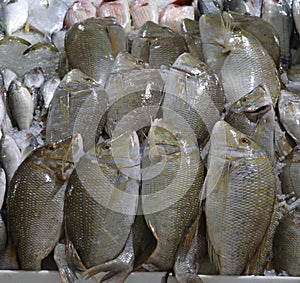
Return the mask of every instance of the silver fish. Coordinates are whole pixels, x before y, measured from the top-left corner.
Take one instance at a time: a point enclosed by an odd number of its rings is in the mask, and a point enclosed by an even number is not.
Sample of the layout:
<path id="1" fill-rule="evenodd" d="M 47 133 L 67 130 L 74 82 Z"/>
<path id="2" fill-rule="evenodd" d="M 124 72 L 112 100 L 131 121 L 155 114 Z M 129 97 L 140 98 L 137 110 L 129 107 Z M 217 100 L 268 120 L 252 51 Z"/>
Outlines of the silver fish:
<path id="1" fill-rule="evenodd" d="M 208 159 L 208 171 L 206 176 L 203 196 L 207 227 L 208 248 L 211 259 L 221 274 L 228 275 L 254 274 L 263 272 L 263 268 L 266 264 L 266 251 L 271 252 L 275 218 L 276 192 L 276 183 L 273 168 L 266 155 L 256 143 L 224 121 L 220 121 L 215 124 L 211 136 Z"/>
<path id="2" fill-rule="evenodd" d="M 14 32 L 22 28 L 25 24 L 28 18 L 28 11 L 29 7 L 28 2 L 27 0 L 20 0 L 16 1 L 2 0 L 1 3 L 3 21 L 5 32 L 7 36 L 11 36 Z"/>
<path id="3" fill-rule="evenodd" d="M 24 82 L 25 86 L 29 89 L 36 89 L 40 88 L 42 84 L 43 84 L 45 79 L 43 69 L 39 67 L 38 67 L 31 70 L 24 75 Z"/>
<path id="4" fill-rule="evenodd" d="M 295 93 L 284 90 L 282 90 L 279 99 L 278 103 L 278 107 L 280 119 L 280 121 L 283 125 L 285 129 L 288 133 L 294 140 L 296 144 L 300 144 L 300 95 L 299 93 Z"/>
<path id="5" fill-rule="evenodd" d="M 290 43 L 293 30 L 293 23 L 292 12 L 291 8 L 289 4 L 286 0 L 272 1 L 274 0 L 264 0 L 263 4 L 262 13 L 262 19 L 272 24 L 277 31 L 279 36 L 281 49 L 281 59 L 284 64 L 291 65 L 291 54 L 290 47 L 291 49 Z"/>
<path id="6" fill-rule="evenodd" d="M 17 145 L 14 139 L 10 136 L 6 134 L 3 134 L 1 138 L 0 145 L 1 161 L 2 167 L 5 171 L 7 177 L 7 181 L 8 185 L 9 183 L 20 164 L 22 159 L 22 156 L 20 150 Z"/>
<path id="7" fill-rule="evenodd" d="M 20 130 L 28 130 L 32 124 L 33 118 L 34 107 L 32 97 L 29 91 L 20 81 L 14 80 L 10 85 L 7 95 L 7 99 L 10 111 L 11 111 L 12 117 L 16 124 Z"/>
<path id="8" fill-rule="evenodd" d="M 4 81 L 4 85 L 7 92 L 12 81 L 18 78 L 18 75 L 17 77 L 16 73 L 9 69 L 5 68 L 6 69 L 1 70 L 1 73 Z"/>
<path id="9" fill-rule="evenodd" d="M 47 109 L 48 109 L 55 92 L 56 89 L 60 83 L 61 80 L 57 77 L 55 77 L 53 78 L 48 80 L 44 82 L 44 83 L 41 87 L 40 92 L 42 96 L 44 104 L 44 108 Z"/>
<path id="10" fill-rule="evenodd" d="M 282 162 L 286 165 L 282 168 L 282 171 L 280 175 L 280 177 L 282 184 L 282 191 L 285 195 L 286 194 L 294 193 L 299 199 L 300 195 L 300 177 L 299 179 L 300 173 L 300 147 L 296 145 L 293 149 L 285 158 Z"/>

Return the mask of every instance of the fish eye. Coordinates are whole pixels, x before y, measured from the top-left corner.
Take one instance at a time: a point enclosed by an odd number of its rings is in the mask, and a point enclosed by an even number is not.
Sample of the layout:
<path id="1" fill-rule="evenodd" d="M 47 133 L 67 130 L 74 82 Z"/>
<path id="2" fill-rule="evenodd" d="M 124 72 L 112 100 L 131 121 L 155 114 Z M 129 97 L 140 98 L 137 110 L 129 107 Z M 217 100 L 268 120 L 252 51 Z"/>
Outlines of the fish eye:
<path id="1" fill-rule="evenodd" d="M 246 138 L 241 138 L 240 141 L 244 144 L 249 144 L 249 140 Z"/>
<path id="2" fill-rule="evenodd" d="M 105 150 L 109 150 L 110 149 L 110 145 L 106 144 L 104 147 Z"/>
<path id="3" fill-rule="evenodd" d="M 56 148 L 52 145 L 49 145 L 48 148 L 50 150 L 54 150 Z"/>
<path id="4" fill-rule="evenodd" d="M 176 133 L 175 136 L 176 139 L 178 139 L 182 138 L 182 135 L 180 133 Z"/>

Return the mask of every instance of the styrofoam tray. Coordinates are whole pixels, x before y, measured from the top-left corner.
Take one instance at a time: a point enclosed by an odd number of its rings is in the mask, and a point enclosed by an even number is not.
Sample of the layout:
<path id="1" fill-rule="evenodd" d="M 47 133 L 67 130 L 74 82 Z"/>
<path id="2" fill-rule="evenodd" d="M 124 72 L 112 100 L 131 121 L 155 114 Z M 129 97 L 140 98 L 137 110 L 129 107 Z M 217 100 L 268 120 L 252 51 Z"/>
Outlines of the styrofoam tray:
<path id="1" fill-rule="evenodd" d="M 23 271 L 0 271 L 0 283 L 13 283 L 17 282 L 28 283 L 61 283 L 60 278 L 58 272 L 54 271 L 41 271 L 37 272 Z M 255 283 L 264 282 L 262 283 L 296 282 L 300 283 L 300 277 L 292 277 L 270 276 L 220 276 L 204 275 L 200 275 L 200 276 L 204 283 Z M 166 274 L 162 272 L 136 272 L 131 274 L 125 282 L 128 283 L 160 283 L 163 276 Z M 86 280 L 84 279 L 78 279 L 75 283 L 96 283 L 91 279 Z M 168 277 L 168 283 L 178 283 L 173 276 Z M 104 274 L 101 274 L 95 277 L 99 280 Z"/>

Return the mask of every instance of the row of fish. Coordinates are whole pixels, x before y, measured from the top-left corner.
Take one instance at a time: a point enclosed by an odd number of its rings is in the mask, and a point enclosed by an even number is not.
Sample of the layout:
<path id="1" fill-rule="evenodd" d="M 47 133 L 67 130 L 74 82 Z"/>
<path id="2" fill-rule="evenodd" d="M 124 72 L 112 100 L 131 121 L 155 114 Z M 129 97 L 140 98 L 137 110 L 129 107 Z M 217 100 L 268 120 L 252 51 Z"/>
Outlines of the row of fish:
<path id="1" fill-rule="evenodd" d="M 299 199 L 299 150 L 299 95 L 292 90 L 296 89 L 297 73 L 280 69 L 280 42 L 273 27 L 260 18 L 232 13 L 203 14 L 197 22 L 187 18 L 180 24 L 180 33 L 151 21 L 144 23 L 133 38 L 129 39 L 125 29 L 114 19 L 89 19 L 73 24 L 66 33 L 57 51 L 50 50 L 57 58 L 54 73 L 43 71 L 43 65 L 15 74 L 1 61 L 3 110 L 2 141 L 10 137 L 8 154 L 3 141 L 1 145 L 2 183 L 3 200 L 7 185 L 4 220 L 0 226 L 2 239 L 0 257 L 1 266 L 7 269 L 17 268 L 16 258 L 11 259 L 12 249 L 16 249 L 20 269 L 37 270 L 43 269 L 43 261 L 52 251 L 63 282 L 73 282 L 78 275 L 89 277 L 101 272 L 108 272 L 102 280 L 106 282 L 123 282 L 132 271 L 141 269 L 169 271 L 173 270 L 179 282 L 201 282 L 199 274 L 263 274 L 270 262 L 277 273 L 283 272 L 295 276 L 299 275 Z M 20 40 L 1 41 L 1 46 L 25 45 L 19 59 L 49 50 L 34 50 Z M 19 161 L 8 159 L 14 141 Z M 268 30 L 267 34 L 261 34 L 262 27 Z M 67 61 L 60 70 L 59 63 Z"/>

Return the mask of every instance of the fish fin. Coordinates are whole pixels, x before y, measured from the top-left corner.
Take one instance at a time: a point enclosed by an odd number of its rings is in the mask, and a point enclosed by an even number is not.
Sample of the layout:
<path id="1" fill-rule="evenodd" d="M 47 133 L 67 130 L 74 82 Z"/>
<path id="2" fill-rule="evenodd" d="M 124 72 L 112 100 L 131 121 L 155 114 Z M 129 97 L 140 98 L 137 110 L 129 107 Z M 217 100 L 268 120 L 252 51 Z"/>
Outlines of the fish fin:
<path id="1" fill-rule="evenodd" d="M 220 271 L 220 260 L 219 256 L 216 252 L 214 248 L 208 235 L 207 236 L 208 253 L 210 258 L 211 263 L 215 266 L 218 271 Z"/>
<path id="2" fill-rule="evenodd" d="M 34 44 L 32 45 L 23 52 L 23 55 L 25 55 L 33 51 L 35 51 L 41 49 L 46 49 L 52 52 L 56 52 L 57 53 L 58 51 L 56 47 L 54 45 L 50 44 L 44 44 L 39 42 L 39 43 Z"/>
<path id="3" fill-rule="evenodd" d="M 281 219 L 281 214 L 279 210 L 277 208 L 277 203 L 274 208 L 274 211 L 272 215 L 270 220 L 270 224 L 266 231 L 261 243 L 254 255 L 249 262 L 246 268 L 245 273 L 247 275 L 262 275 L 266 266 L 268 262 L 272 257 L 272 247 L 275 231 L 279 223 L 280 217 Z"/>
<path id="4" fill-rule="evenodd" d="M 200 214 L 199 214 L 194 222 L 190 228 L 185 239 L 183 244 L 184 248 L 187 248 L 190 244 L 190 243 L 193 239 L 197 231 L 200 221 Z"/>

